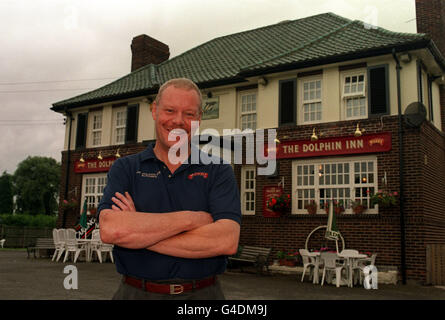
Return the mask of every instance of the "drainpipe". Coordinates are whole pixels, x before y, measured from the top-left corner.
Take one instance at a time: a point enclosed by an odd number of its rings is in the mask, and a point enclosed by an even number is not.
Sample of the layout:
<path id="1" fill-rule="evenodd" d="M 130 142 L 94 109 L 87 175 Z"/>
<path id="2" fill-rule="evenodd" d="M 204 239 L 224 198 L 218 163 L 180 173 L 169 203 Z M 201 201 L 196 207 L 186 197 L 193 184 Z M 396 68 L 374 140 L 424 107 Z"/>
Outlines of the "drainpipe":
<path id="1" fill-rule="evenodd" d="M 393 48 L 392 53 L 393 57 L 396 63 L 397 83 L 397 89 L 398 111 L 398 128 L 399 150 L 399 185 L 400 183 L 399 192 L 399 198 L 400 220 L 401 242 L 400 246 L 401 248 L 401 265 L 402 283 L 406 286 L 406 259 L 405 236 L 405 230 L 404 207 L 404 186 L 403 179 L 404 161 L 403 156 L 404 152 L 403 145 L 403 127 L 402 122 L 401 99 L 400 76 L 400 71 L 402 68 L 398 59 L 395 52 Z"/>
<path id="2" fill-rule="evenodd" d="M 67 154 L 66 171 L 65 184 L 64 199 L 68 199 L 69 180 L 70 156 L 71 150 L 70 152 L 71 146 L 71 140 L 72 124 L 73 120 L 72 113 L 65 108 L 65 111 L 64 109 L 66 115 L 69 120 L 69 128 L 68 147 Z M 63 210 L 62 217 L 62 228 L 66 228 L 66 216 L 64 211 Z"/>

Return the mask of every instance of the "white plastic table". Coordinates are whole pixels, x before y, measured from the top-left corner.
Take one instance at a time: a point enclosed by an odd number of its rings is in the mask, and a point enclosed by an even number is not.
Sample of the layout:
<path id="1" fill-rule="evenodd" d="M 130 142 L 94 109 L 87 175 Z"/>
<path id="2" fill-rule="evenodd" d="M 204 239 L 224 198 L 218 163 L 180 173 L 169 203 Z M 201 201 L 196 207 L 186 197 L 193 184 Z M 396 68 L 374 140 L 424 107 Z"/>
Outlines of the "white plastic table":
<path id="1" fill-rule="evenodd" d="M 91 247 L 92 239 L 77 239 L 77 242 L 85 245 L 86 253 L 86 262 L 91 262 Z"/>
<path id="2" fill-rule="evenodd" d="M 346 263 L 348 267 L 348 285 L 349 287 L 353 287 L 353 266 L 355 261 L 365 259 L 369 257 L 365 254 L 364 254 L 344 253 L 342 254 L 338 254 L 339 257 L 342 258 L 346 259 Z"/>

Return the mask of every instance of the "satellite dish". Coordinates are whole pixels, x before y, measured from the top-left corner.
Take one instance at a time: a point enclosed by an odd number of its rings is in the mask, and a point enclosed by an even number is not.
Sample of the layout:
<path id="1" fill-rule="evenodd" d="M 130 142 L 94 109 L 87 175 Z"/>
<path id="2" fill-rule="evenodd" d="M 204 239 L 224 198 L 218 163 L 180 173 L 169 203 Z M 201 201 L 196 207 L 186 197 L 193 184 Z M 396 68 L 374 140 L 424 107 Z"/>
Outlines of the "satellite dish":
<path id="1" fill-rule="evenodd" d="M 409 104 L 406 109 L 404 114 L 405 116 L 405 121 L 408 126 L 413 127 L 418 127 L 425 121 L 427 112 L 426 113 L 426 108 L 423 103 L 419 102 L 414 102 L 410 104 Z"/>

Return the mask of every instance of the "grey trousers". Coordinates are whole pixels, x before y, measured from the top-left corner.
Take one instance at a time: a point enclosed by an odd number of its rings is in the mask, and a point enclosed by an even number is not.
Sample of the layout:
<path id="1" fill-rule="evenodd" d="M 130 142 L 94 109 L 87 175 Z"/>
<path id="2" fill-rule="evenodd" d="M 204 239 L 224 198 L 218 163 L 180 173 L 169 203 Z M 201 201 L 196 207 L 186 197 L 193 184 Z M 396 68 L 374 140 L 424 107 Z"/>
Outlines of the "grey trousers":
<path id="1" fill-rule="evenodd" d="M 222 291 L 218 278 L 215 284 L 204 288 L 190 291 L 175 295 L 154 293 L 145 291 L 139 288 L 134 287 L 127 284 L 122 281 L 118 289 L 114 295 L 112 299 L 115 300 L 225 300 L 225 297 Z"/>

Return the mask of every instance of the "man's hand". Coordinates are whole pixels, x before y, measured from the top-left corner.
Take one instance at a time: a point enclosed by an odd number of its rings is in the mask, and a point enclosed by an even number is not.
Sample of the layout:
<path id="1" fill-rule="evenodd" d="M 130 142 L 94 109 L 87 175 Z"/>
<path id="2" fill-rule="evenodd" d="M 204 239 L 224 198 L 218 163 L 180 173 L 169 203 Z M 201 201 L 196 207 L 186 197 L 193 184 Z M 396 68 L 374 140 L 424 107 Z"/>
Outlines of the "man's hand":
<path id="1" fill-rule="evenodd" d="M 125 196 L 118 192 L 116 192 L 114 197 L 112 197 L 112 201 L 117 205 L 112 205 L 112 209 L 115 211 L 125 211 L 136 212 L 135 206 L 133 201 L 129 193 L 125 191 Z"/>

